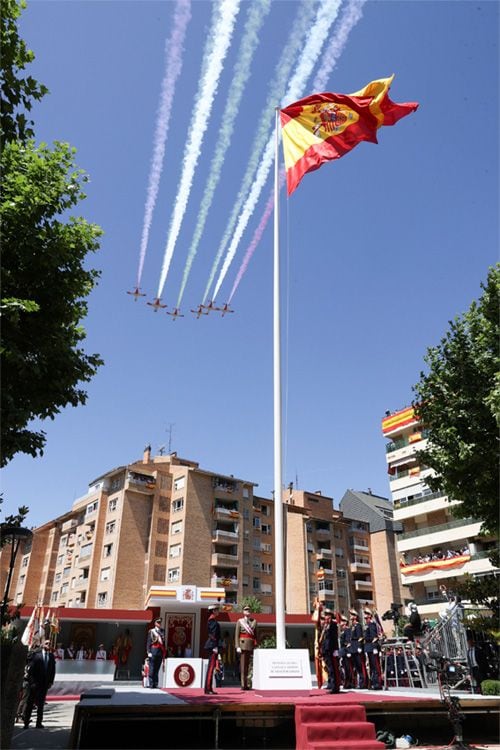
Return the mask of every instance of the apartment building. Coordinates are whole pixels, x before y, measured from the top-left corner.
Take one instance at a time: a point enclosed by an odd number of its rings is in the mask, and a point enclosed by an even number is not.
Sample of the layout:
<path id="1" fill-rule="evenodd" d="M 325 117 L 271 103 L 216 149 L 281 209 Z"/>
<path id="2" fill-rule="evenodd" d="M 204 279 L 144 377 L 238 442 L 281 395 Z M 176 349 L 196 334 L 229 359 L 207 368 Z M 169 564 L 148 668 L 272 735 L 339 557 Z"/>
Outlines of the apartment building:
<path id="1" fill-rule="evenodd" d="M 350 568 L 353 580 L 354 598 L 358 607 L 366 596 L 372 599 L 380 616 L 391 608 L 392 603 L 402 603 L 408 596 L 408 591 L 402 585 L 398 561 L 396 533 L 403 530 L 401 522 L 394 520 L 392 503 L 386 498 L 373 494 L 370 489 L 366 492 L 350 490 L 346 491 L 339 504 L 340 509 L 346 517 L 351 519 L 349 542 L 351 557 Z"/>
<path id="2" fill-rule="evenodd" d="M 288 614 L 297 614 L 311 611 L 314 599 L 318 597 L 325 605 L 336 611 L 347 611 L 351 605 L 351 596 L 349 572 L 349 564 L 348 531 L 350 524 L 339 511 L 334 510 L 333 499 L 318 492 L 313 493 L 290 488 L 283 493 L 284 503 L 284 519 L 286 531 L 286 606 Z"/>
<path id="3" fill-rule="evenodd" d="M 386 452 L 389 480 L 394 510 L 394 520 L 402 523 L 402 532 L 397 534 L 397 551 L 400 565 L 401 583 L 408 588 L 408 596 L 416 601 L 422 616 L 436 618 L 443 607 L 444 599 L 441 586 L 452 592 L 460 578 L 467 573 L 477 576 L 494 570 L 487 557 L 496 540 L 479 535 L 481 522 L 475 518 L 459 519 L 454 517 L 453 510 L 458 502 L 428 488 L 426 480 L 433 472 L 421 463 L 417 453 L 427 445 L 426 432 L 418 422 L 412 406 L 392 413 L 388 412 L 382 421 L 382 433 L 387 439 Z"/>
<path id="4" fill-rule="evenodd" d="M 144 609 L 149 589 L 156 585 L 187 583 L 197 586 L 224 585 L 227 603 L 235 603 L 249 592 L 259 597 L 266 611 L 272 610 L 274 581 L 273 577 L 272 502 L 261 498 L 254 500 L 252 482 L 203 470 L 196 462 L 180 458 L 175 454 L 152 457 L 148 446 L 141 461 L 115 468 L 92 481 L 85 496 L 78 499 L 68 513 L 36 529 L 32 540 L 19 550 L 11 588 L 11 597 L 15 603 L 33 604 L 39 602 L 46 606 L 127 609 Z"/>

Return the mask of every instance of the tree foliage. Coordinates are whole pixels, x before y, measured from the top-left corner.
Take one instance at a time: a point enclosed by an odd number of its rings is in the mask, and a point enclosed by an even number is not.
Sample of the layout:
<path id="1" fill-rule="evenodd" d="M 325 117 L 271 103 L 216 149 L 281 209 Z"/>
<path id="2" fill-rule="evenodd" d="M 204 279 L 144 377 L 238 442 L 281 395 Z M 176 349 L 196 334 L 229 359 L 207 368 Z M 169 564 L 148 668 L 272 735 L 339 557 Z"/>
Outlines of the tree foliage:
<path id="1" fill-rule="evenodd" d="M 2 228 L 2 381 L 1 465 L 5 465 L 19 451 L 35 456 L 43 452 L 45 432 L 30 429 L 31 420 L 53 418 L 65 406 L 85 403 L 86 393 L 78 384 L 89 382 L 102 361 L 97 354 L 87 355 L 80 346 L 86 335 L 81 323 L 87 312 L 86 298 L 96 283 L 99 272 L 83 267 L 87 254 L 98 249 L 99 227 L 71 214 L 71 210 L 86 197 L 83 191 L 87 176 L 74 165 L 74 150 L 67 143 L 55 142 L 51 150 L 46 144 L 35 145 L 32 128 L 24 113 L 31 108 L 33 101 L 43 97 L 48 90 L 29 76 L 23 76 L 25 67 L 35 57 L 18 35 L 17 21 L 24 4 L 9 0 L 1 0 L 2 77 L 2 109 L 0 119 L 2 143 L 0 162 L 2 177 L 0 216 Z"/>
<path id="2" fill-rule="evenodd" d="M 49 91 L 44 85 L 39 83 L 29 75 L 24 75 L 25 67 L 34 60 L 34 53 L 28 49 L 25 43 L 19 36 L 17 22 L 22 10 L 26 6 L 26 2 L 18 2 L 14 0 L 1 0 L 0 27 L 0 37 L 2 60 L 2 65 L 0 71 L 0 82 L 2 105 L 0 113 L 0 136 L 2 145 L 6 142 L 17 140 L 24 141 L 33 137 L 32 121 L 27 119 L 25 111 L 31 111 L 33 100 L 39 100 Z"/>
<path id="3" fill-rule="evenodd" d="M 258 614 L 262 612 L 262 605 L 259 599 L 252 595 L 248 595 L 243 597 L 236 608 L 237 611 L 242 611 L 245 606 L 249 606 L 253 614 Z"/>
<path id="4" fill-rule="evenodd" d="M 478 301 L 474 301 L 466 313 L 450 322 L 448 331 L 438 346 L 428 349 L 425 359 L 429 372 L 420 374 L 420 381 L 414 386 L 416 415 L 427 431 L 428 443 L 426 449 L 418 453 L 421 462 L 434 470 L 436 476 L 425 479 L 431 488 L 461 502 L 453 507 L 453 514 L 460 518 L 475 517 L 483 522 L 482 532 L 498 535 L 499 527 L 498 501 L 499 495 L 498 455 L 500 415 L 500 376 L 499 335 L 500 263 L 489 269 L 487 281 L 481 285 L 483 292 Z"/>

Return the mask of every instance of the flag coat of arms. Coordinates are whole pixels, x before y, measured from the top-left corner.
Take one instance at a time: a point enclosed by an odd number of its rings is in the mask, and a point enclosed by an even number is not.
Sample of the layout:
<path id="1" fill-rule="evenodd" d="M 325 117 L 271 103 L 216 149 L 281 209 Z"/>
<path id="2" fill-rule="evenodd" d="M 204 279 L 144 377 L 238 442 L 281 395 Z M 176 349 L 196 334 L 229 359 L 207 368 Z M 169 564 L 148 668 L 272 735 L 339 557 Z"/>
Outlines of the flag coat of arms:
<path id="1" fill-rule="evenodd" d="M 377 143 L 377 130 L 382 126 L 394 125 L 398 120 L 416 110 L 418 106 L 417 102 L 395 103 L 387 95 L 394 76 L 373 81 L 359 91 L 348 95 L 332 93 L 313 94 L 294 103 L 280 110 L 284 155 L 287 178 L 287 191 L 290 196 L 306 173 L 317 169 L 326 161 L 340 158 L 362 141 Z"/>

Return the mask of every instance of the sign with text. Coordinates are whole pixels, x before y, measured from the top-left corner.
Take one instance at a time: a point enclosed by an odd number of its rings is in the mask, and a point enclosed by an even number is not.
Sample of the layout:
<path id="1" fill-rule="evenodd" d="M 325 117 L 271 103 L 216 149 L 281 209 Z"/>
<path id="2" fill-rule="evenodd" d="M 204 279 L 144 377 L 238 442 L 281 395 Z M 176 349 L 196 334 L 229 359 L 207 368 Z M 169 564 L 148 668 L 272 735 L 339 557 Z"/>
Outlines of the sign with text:
<path id="1" fill-rule="evenodd" d="M 284 650 L 272 649 L 261 649 L 257 648 L 254 652 L 252 688 L 263 690 L 308 690 L 312 688 L 311 667 L 308 649 L 288 649 Z"/>

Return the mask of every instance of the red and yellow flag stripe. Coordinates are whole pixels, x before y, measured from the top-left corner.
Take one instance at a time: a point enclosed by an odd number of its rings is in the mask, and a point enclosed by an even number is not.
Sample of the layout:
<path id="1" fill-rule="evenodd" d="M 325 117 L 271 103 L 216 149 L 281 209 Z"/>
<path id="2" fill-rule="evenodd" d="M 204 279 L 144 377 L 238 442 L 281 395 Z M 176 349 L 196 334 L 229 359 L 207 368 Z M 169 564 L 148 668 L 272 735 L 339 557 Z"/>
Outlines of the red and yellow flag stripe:
<path id="1" fill-rule="evenodd" d="M 287 179 L 288 196 L 294 191 L 305 174 L 318 168 L 326 161 L 340 158 L 362 141 L 377 143 L 376 131 L 383 125 L 393 125 L 401 118 L 417 109 L 418 103 L 395 104 L 388 98 L 388 91 L 394 76 L 389 78 L 379 79 L 371 82 L 362 89 L 349 95 L 330 93 L 313 94 L 281 110 L 280 114 Z"/>

